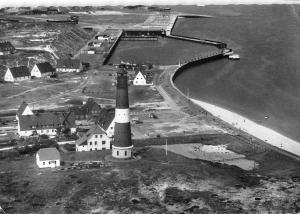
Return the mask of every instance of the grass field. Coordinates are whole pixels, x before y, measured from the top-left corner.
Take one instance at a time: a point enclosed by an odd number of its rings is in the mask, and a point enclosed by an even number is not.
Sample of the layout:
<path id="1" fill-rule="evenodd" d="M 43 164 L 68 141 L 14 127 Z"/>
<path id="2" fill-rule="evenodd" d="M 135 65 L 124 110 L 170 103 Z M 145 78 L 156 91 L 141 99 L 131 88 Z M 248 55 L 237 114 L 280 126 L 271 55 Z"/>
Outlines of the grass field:
<path id="1" fill-rule="evenodd" d="M 0 203 L 5 212 L 12 213 L 106 213 L 110 211 L 116 213 L 133 213 L 137 212 L 150 213 L 179 213 L 191 209 L 198 213 L 204 211 L 223 213 L 227 212 L 231 213 L 252 212 L 256 210 L 257 212 L 278 211 L 292 212 L 296 210 L 296 205 L 299 183 L 293 181 L 291 177 L 294 173 L 289 172 L 283 177 L 270 177 L 266 171 L 268 165 L 260 172 L 263 176 L 257 177 L 255 173 L 247 173 L 235 167 L 196 160 L 191 160 L 182 156 L 169 152 L 166 160 L 164 150 L 158 149 L 141 148 L 135 151 L 143 158 L 135 162 L 125 163 L 110 163 L 111 166 L 94 169 L 72 170 L 57 171 L 53 169 L 38 169 L 35 163 L 35 157 L 22 156 L 17 159 L 5 160 L 0 161 L 0 181 L 1 185 L 0 198 Z M 63 160 L 73 161 L 86 160 L 103 160 L 109 151 L 88 152 L 90 153 L 70 153 L 62 155 Z M 283 169 L 296 170 L 292 160 L 288 159 L 283 163 L 278 165 L 276 170 L 272 169 L 273 173 Z M 265 155 L 258 161 L 267 163 L 276 160 L 276 154 L 268 153 L 269 160 Z"/>

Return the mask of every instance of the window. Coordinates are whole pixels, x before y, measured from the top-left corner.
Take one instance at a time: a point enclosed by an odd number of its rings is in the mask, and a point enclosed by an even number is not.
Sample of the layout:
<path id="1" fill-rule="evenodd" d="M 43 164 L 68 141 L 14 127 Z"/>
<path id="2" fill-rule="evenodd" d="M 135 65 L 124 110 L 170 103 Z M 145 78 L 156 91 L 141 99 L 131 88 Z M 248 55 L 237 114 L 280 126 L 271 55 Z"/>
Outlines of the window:
<path id="1" fill-rule="evenodd" d="M 119 151 L 117 151 L 117 156 L 119 156 Z"/>
<path id="2" fill-rule="evenodd" d="M 90 146 L 92 146 L 92 142 L 90 142 Z"/>
<path id="3" fill-rule="evenodd" d="M 105 145 L 106 143 L 106 141 L 102 141 L 102 145 Z"/>
<path id="4" fill-rule="evenodd" d="M 124 155 L 127 156 L 127 151 L 124 151 Z"/>
<path id="5" fill-rule="evenodd" d="M 102 138 L 102 135 L 100 135 L 100 138 Z"/>
<path id="6" fill-rule="evenodd" d="M 43 165 L 45 165 L 45 162 L 43 162 Z"/>
<path id="7" fill-rule="evenodd" d="M 49 130 L 47 130 L 47 133 L 49 133 Z"/>
<path id="8" fill-rule="evenodd" d="M 94 144 L 97 145 L 97 141 L 95 141 Z"/>
<path id="9" fill-rule="evenodd" d="M 95 138 L 98 138 L 98 135 L 95 135 Z M 100 136 L 101 136 L 101 135 L 100 134 Z"/>

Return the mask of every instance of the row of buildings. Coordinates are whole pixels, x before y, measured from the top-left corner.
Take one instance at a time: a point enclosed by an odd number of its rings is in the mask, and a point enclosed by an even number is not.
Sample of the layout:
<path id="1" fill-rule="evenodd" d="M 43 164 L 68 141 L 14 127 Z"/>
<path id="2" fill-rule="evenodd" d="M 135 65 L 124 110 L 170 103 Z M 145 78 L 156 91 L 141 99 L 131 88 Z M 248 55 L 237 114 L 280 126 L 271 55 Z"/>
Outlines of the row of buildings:
<path id="1" fill-rule="evenodd" d="M 57 60 L 57 64 L 55 69 L 49 62 L 36 63 L 30 72 L 27 66 L 20 66 L 8 68 L 7 69 L 4 75 L 4 81 L 9 82 L 28 80 L 29 80 L 33 77 L 41 78 L 41 77 L 45 78 L 49 77 L 55 73 L 56 72 L 80 72 L 82 69 L 82 63 L 77 59 L 60 59 L 62 60 Z"/>
<path id="2" fill-rule="evenodd" d="M 86 103 L 81 106 L 71 108 L 67 111 L 61 112 L 53 112 L 49 111 L 43 112 L 34 112 L 25 101 L 20 106 L 16 114 L 16 119 L 18 123 L 18 135 L 21 137 L 28 137 L 40 135 L 46 135 L 50 137 L 54 137 L 65 131 L 69 132 L 72 134 L 77 133 L 79 139 L 75 142 L 76 146 L 76 151 L 86 151 L 108 149 L 111 147 L 110 143 L 114 133 L 114 110 L 112 109 L 101 108 L 93 99 L 88 99 Z M 76 131 L 79 128 L 84 131 Z"/>

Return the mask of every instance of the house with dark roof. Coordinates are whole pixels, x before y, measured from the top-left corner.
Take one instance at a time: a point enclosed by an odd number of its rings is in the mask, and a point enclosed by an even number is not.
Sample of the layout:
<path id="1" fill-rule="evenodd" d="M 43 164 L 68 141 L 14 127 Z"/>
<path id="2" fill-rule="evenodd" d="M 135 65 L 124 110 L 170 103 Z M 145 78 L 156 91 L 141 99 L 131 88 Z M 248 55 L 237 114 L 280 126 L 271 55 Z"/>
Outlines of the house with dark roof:
<path id="1" fill-rule="evenodd" d="M 87 125 L 88 121 L 99 114 L 101 110 L 101 108 L 98 103 L 95 102 L 93 98 L 89 98 L 85 104 L 84 104 L 80 107 L 75 107 L 71 108 L 71 111 L 74 112 L 76 121 L 76 125 Z"/>
<path id="2" fill-rule="evenodd" d="M 20 106 L 16 113 L 16 118 L 18 121 L 19 117 L 19 116 L 26 115 L 33 115 L 33 113 L 28 104 L 24 101 Z"/>
<path id="3" fill-rule="evenodd" d="M 115 120 L 115 114 L 114 109 L 108 109 L 102 108 L 100 112 L 95 119 L 95 123 L 100 125 L 103 130 L 107 133 L 108 137 L 112 138 L 114 134 Z"/>
<path id="4" fill-rule="evenodd" d="M 58 134 L 58 130 L 62 130 L 69 129 L 71 133 L 76 133 L 75 116 L 73 112 L 46 112 L 44 113 L 38 113 L 31 115 L 18 115 L 18 132 L 19 136 L 24 137 L 28 137 L 34 135 L 43 135 L 54 136 Z"/>
<path id="5" fill-rule="evenodd" d="M 153 85 L 153 73 L 150 71 L 146 71 L 140 70 L 135 73 L 135 76 L 133 80 L 133 85 Z"/>
<path id="6" fill-rule="evenodd" d="M 15 51 L 15 47 L 8 41 L 0 41 L 0 55 L 6 55 L 13 54 Z"/>
<path id="7" fill-rule="evenodd" d="M 95 124 L 84 134 L 79 139 L 75 141 L 76 149 L 77 152 L 88 151 L 99 150 L 106 149 L 110 149 L 111 147 L 111 139 L 107 134 L 102 128 L 100 125 L 96 124 Z"/>
<path id="8" fill-rule="evenodd" d="M 82 69 L 82 64 L 80 60 L 76 59 L 59 59 L 61 60 L 57 60 L 56 71 L 59 72 L 80 72 Z"/>
<path id="9" fill-rule="evenodd" d="M 31 71 L 31 76 L 38 77 L 48 77 L 52 75 L 55 71 L 55 67 L 54 69 L 51 64 L 48 62 L 41 62 L 43 63 L 39 63 L 35 64 Z"/>
<path id="10" fill-rule="evenodd" d="M 5 73 L 4 77 L 4 81 L 8 82 L 21 81 L 25 80 L 29 80 L 31 79 L 31 75 L 30 72 L 26 66 L 18 66 L 20 67 L 16 67 L 8 68 L 6 72 Z"/>
<path id="11" fill-rule="evenodd" d="M 47 167 L 54 168 L 60 166 L 60 162 L 61 160 L 59 151 L 55 148 L 40 148 L 36 154 L 36 162 L 39 168 L 49 168 Z"/>

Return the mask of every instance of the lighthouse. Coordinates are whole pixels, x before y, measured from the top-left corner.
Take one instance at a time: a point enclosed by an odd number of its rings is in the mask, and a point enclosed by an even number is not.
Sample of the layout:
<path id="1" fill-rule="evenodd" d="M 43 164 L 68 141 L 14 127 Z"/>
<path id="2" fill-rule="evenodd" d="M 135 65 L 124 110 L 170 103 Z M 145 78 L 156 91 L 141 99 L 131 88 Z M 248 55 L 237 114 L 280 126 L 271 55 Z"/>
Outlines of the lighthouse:
<path id="1" fill-rule="evenodd" d="M 117 72 L 117 82 L 116 99 L 115 118 L 115 122 L 114 137 L 112 149 L 112 157 L 122 159 L 127 159 L 132 157 L 132 153 L 133 145 L 131 139 L 131 131 L 129 115 L 129 110 L 128 87 L 128 81 L 127 72 L 122 69 Z"/>

